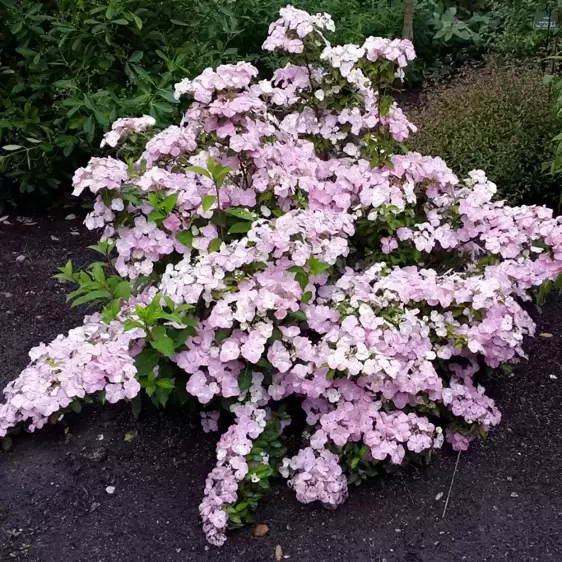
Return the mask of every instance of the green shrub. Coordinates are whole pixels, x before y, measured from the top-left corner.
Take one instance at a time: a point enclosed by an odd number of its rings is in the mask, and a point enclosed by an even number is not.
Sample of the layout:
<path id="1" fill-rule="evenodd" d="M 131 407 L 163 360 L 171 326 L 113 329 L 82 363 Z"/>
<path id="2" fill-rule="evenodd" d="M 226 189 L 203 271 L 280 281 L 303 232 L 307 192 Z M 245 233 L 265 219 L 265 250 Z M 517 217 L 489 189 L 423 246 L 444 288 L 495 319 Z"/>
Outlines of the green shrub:
<path id="1" fill-rule="evenodd" d="M 551 158 L 552 149 L 551 140 L 556 131 L 556 121 L 551 108 L 550 90 L 543 82 L 541 70 L 535 66 L 501 66 L 492 62 L 484 68 L 468 70 L 450 85 L 431 91 L 422 111 L 412 110 L 410 117 L 421 129 L 410 143 L 410 148 L 423 153 L 441 156 L 462 175 L 475 168 L 484 169 L 491 180 L 497 183 L 501 197 L 513 202 L 557 204 L 562 185 L 561 180 L 543 172 L 542 164 Z"/>
<path id="2" fill-rule="evenodd" d="M 489 6 L 501 19 L 501 24 L 495 40 L 495 49 L 501 54 L 517 58 L 532 56 L 548 50 L 547 38 L 552 44 L 553 34 L 535 30 L 533 24 L 536 13 L 551 8 L 554 18 L 562 3 L 556 1 L 536 0 L 511 0 L 507 2 L 503 0 L 490 0 Z"/>
<path id="3" fill-rule="evenodd" d="M 233 53 L 225 48 L 212 51 L 193 37 L 189 2 L 153 2 L 149 0 L 50 0 L 40 3 L 24 0 L 0 0 L 0 146 L 4 147 L 0 157 L 0 173 L 17 179 L 22 191 L 47 190 L 54 188 L 92 153 L 97 153 L 102 134 L 113 120 L 122 115 L 150 114 L 163 124 L 171 121 L 177 109 L 171 86 L 181 78 Z"/>
<path id="4" fill-rule="evenodd" d="M 85 162 L 86 155 L 98 155 L 100 141 L 110 122 L 119 117 L 150 114 L 163 126 L 175 121 L 178 108 L 172 95 L 172 85 L 183 78 L 196 75 L 205 67 L 244 59 L 253 62 L 265 76 L 279 64 L 278 57 L 262 52 L 261 45 L 272 17 L 289 0 L 180 0 L 155 2 L 147 0 L 0 0 L 0 176 L 12 178 L 22 192 L 50 193 L 58 186 L 65 192 L 74 170 Z M 461 62 L 479 56 L 489 43 L 489 19 L 480 13 L 487 1 L 461 3 L 455 17 L 454 34 L 442 33 L 453 3 L 434 0 L 418 0 L 416 4 L 414 31 L 418 60 L 409 68 L 408 81 L 419 82 L 431 76 L 446 74 Z M 336 41 L 362 43 L 367 36 L 396 37 L 402 32 L 403 0 L 293 0 L 294 5 L 310 12 L 330 12 L 337 23 Z M 0 205 L 7 191 L 0 182 Z"/>

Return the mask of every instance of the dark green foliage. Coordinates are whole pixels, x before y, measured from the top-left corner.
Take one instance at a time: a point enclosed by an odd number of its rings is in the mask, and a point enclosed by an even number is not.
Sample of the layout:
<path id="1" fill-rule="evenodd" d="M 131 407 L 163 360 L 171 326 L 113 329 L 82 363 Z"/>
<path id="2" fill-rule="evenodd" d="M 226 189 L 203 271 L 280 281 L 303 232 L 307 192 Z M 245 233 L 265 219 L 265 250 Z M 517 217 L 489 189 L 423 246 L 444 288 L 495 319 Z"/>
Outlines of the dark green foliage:
<path id="1" fill-rule="evenodd" d="M 198 40 L 191 16 L 190 2 L 153 2 L 149 0 L 51 0 L 41 3 L 28 0 L 0 0 L 0 146 L 6 147 L 0 153 L 0 173 L 16 178 L 22 191 L 52 190 L 63 180 L 65 188 L 74 169 L 85 162 L 89 155 L 98 153 L 102 134 L 118 116 L 152 114 L 162 125 L 171 122 L 178 110 L 172 91 L 173 84 L 185 76 L 193 75 L 209 64 L 228 59 L 236 53 L 216 40 L 212 49 Z M 235 32 L 227 30 L 222 35 L 228 37 Z"/>
<path id="2" fill-rule="evenodd" d="M 543 31 L 538 31 L 533 29 L 534 18 L 536 13 L 550 8 L 554 18 L 562 7 L 562 3 L 558 0 L 489 0 L 489 9 L 494 11 L 501 20 L 501 26 L 495 39 L 495 49 L 506 56 L 518 58 L 535 55 L 539 52 L 546 52 L 555 42 L 554 34 Z"/>
<path id="3" fill-rule="evenodd" d="M 144 0 L 0 0 L 0 206 L 7 196 L 5 176 L 11 177 L 22 192 L 51 193 L 58 187 L 67 193 L 71 174 L 90 157 L 100 154 L 99 140 L 117 117 L 150 114 L 163 126 L 176 121 L 179 108 L 172 96 L 172 85 L 183 78 L 195 76 L 206 67 L 243 59 L 252 61 L 265 76 L 278 65 L 278 56 L 262 52 L 261 46 L 269 25 L 289 0 L 176 0 L 168 2 Z M 544 35 L 530 32 L 531 16 L 541 3 L 536 0 L 515 0 L 508 2 L 489 0 L 416 0 L 414 36 L 418 59 L 408 70 L 407 81 L 411 84 L 446 75 L 465 61 L 477 58 L 492 48 L 508 53 L 531 50 Z M 403 21 L 403 0 L 292 0 L 293 5 L 311 12 L 329 12 L 338 26 L 335 41 L 362 43 L 367 36 L 399 37 Z"/>
<path id="4" fill-rule="evenodd" d="M 562 181 L 543 171 L 543 163 L 551 159 L 552 146 L 551 140 L 556 130 L 556 122 L 551 108 L 550 90 L 543 82 L 541 69 L 534 65 L 501 66 L 491 62 L 487 67 L 469 70 L 449 86 L 431 92 L 420 111 L 410 112 L 410 117 L 421 129 L 409 144 L 411 149 L 427 154 L 444 158 L 457 174 L 463 176 L 473 169 L 483 169 L 498 186 L 499 195 L 514 203 L 546 203 L 557 206 Z"/>

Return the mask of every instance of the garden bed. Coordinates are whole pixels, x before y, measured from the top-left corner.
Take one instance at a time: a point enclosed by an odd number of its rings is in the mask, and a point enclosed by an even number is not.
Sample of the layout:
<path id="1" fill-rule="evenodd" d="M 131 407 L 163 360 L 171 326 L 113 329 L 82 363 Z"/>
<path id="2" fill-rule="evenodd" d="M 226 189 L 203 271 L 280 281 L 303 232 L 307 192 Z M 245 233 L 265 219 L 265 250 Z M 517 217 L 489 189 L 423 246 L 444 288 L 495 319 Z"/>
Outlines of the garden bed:
<path id="1" fill-rule="evenodd" d="M 89 408 L 80 416 L 67 416 L 66 423 L 31 436 L 20 435 L 9 454 L 0 456 L 0 561 L 85 562 L 182 561 L 261 562 L 274 559 L 277 544 L 290 562 L 355 560 L 359 562 L 548 561 L 562 560 L 562 484 L 558 473 L 562 462 L 562 325 L 562 299 L 553 300 L 538 320 L 540 336 L 528 343 L 530 359 L 511 375 L 498 378 L 490 390 L 503 414 L 503 421 L 486 442 L 478 443 L 461 456 L 445 519 L 442 515 L 457 456 L 445 449 L 427 469 L 376 480 L 351 492 L 348 501 L 335 512 L 297 502 L 292 492 L 279 483 L 258 512 L 258 522 L 269 525 L 269 533 L 264 538 L 254 538 L 252 528 L 236 532 L 221 549 L 208 546 L 200 529 L 199 508 L 206 476 L 215 463 L 214 438 L 179 417 L 146 412 L 136 422 L 128 406 Z M 0 225 L 0 297 L 1 338 L 0 353 L 0 382 L 3 387 L 27 364 L 27 350 L 41 341 L 46 342 L 79 323 L 83 311 L 70 311 L 64 300 L 65 289 L 51 278 L 57 267 L 70 258 L 80 266 L 92 260 L 91 251 L 83 249 L 95 239 L 74 221 L 42 218 L 36 225 Z M 127 433 L 139 432 L 130 442 L 123 439 Z M 116 486 L 113 494 L 106 493 L 107 486 Z"/>

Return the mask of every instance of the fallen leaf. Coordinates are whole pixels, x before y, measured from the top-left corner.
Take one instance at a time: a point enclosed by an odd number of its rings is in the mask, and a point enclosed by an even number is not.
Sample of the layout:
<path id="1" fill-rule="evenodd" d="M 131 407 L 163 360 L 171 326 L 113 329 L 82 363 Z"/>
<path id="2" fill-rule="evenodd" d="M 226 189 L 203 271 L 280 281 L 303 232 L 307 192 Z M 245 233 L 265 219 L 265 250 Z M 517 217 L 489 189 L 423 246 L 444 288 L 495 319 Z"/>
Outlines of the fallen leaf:
<path id="1" fill-rule="evenodd" d="M 25 261 L 26 257 L 23 255 L 21 255 L 16 258 L 16 262 L 20 263 L 24 261 Z"/>
<path id="2" fill-rule="evenodd" d="M 51 235 L 51 240 L 55 241 L 59 241 L 60 239 L 57 237 L 53 235 Z"/>
<path id="3" fill-rule="evenodd" d="M 283 558 L 283 551 L 281 546 L 279 545 L 277 545 L 275 549 L 275 552 L 276 562 L 281 562 L 281 561 Z"/>
<path id="4" fill-rule="evenodd" d="M 440 492 L 435 496 L 435 500 L 438 501 L 442 498 L 444 494 L 442 493 L 444 492 Z"/>
<path id="5" fill-rule="evenodd" d="M 262 537 L 266 535 L 269 531 L 269 527 L 267 525 L 263 524 L 258 524 L 255 529 L 255 533 L 254 533 L 256 537 Z"/>
<path id="6" fill-rule="evenodd" d="M 6 221 L 9 217 L 7 214 L 6 216 L 0 217 L 0 222 L 2 222 Z"/>
<path id="7" fill-rule="evenodd" d="M 133 431 L 126 433 L 124 437 L 124 441 L 128 442 L 131 441 L 137 437 L 138 433 L 136 430 L 134 431 Z"/>
<path id="8" fill-rule="evenodd" d="M 541 333 L 540 336 L 546 338 L 551 338 L 554 336 L 550 333 Z"/>
<path id="9" fill-rule="evenodd" d="M 520 496 L 515 492 L 513 492 L 509 495 L 513 498 L 517 498 Z"/>
<path id="10" fill-rule="evenodd" d="M 65 220 L 70 221 L 74 220 L 76 219 L 76 215 L 74 214 L 70 214 L 65 217 Z"/>

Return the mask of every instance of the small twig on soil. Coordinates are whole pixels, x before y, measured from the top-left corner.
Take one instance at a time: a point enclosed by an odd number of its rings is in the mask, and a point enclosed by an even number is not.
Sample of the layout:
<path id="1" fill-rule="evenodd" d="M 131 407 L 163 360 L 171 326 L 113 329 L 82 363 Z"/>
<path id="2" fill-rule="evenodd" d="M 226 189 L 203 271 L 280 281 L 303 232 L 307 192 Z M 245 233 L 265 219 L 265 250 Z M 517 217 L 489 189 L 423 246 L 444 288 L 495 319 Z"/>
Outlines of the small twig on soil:
<path id="1" fill-rule="evenodd" d="M 456 462 L 453 475 L 451 481 L 446 500 L 442 516 L 442 519 L 446 518 L 445 517 L 449 502 L 454 482 L 458 467 L 461 454 L 461 450 L 458 453 Z"/>

